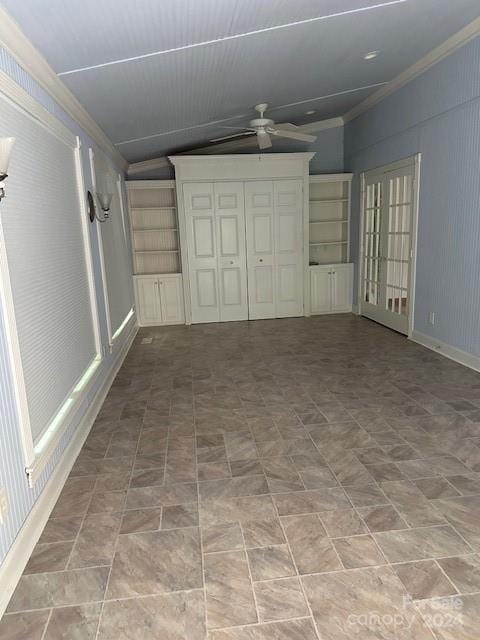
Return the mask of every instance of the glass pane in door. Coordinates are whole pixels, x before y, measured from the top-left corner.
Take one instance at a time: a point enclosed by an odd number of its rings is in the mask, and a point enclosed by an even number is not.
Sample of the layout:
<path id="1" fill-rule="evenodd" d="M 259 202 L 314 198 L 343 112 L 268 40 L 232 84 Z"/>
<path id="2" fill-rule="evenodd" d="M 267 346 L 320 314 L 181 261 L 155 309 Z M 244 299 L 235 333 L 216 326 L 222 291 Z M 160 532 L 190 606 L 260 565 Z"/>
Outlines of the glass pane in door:
<path id="1" fill-rule="evenodd" d="M 366 195 L 364 215 L 364 234 L 363 243 L 364 249 L 363 282 L 363 292 L 364 302 L 374 305 L 380 304 L 380 266 L 381 242 L 382 182 L 371 183 L 366 185 Z"/>
<path id="2" fill-rule="evenodd" d="M 412 209 L 412 185 L 413 175 L 405 174 L 388 179 L 388 228 L 385 248 L 386 252 L 385 259 L 386 265 L 386 286 L 385 309 L 399 315 L 408 316 L 408 293 L 410 250 L 410 240 Z"/>

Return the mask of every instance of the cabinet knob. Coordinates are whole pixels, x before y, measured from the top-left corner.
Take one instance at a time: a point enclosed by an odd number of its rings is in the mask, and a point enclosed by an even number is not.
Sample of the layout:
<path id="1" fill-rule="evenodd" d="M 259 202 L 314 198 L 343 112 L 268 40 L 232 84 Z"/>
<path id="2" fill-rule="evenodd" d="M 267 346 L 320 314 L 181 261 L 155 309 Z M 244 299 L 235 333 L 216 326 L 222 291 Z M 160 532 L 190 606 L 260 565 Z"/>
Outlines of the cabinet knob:
<path id="1" fill-rule="evenodd" d="M 230 264 L 233 265 L 234 263 L 233 259 L 232 261 L 231 259 Z"/>
<path id="2" fill-rule="evenodd" d="M 263 262 L 263 259 L 261 258 L 260 257 L 259 262 Z"/>

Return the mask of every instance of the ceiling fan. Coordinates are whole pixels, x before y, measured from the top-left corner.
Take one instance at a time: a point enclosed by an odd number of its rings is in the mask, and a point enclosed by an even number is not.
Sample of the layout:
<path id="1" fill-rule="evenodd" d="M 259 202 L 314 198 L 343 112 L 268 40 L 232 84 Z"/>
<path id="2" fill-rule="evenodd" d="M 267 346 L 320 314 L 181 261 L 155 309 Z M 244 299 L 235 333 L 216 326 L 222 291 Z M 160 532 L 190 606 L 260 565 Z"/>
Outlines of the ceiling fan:
<path id="1" fill-rule="evenodd" d="M 271 136 L 275 136 L 297 140 L 305 142 L 314 142 L 318 136 L 302 133 L 297 126 L 290 123 L 282 123 L 277 130 L 273 120 L 264 117 L 264 114 L 269 104 L 263 103 L 255 106 L 255 110 L 260 114 L 260 117 L 252 119 L 245 131 L 210 140 L 210 142 L 218 142 L 242 136 L 250 136 L 256 134 L 258 145 L 260 149 L 266 149 L 272 147 L 272 143 Z M 225 126 L 221 128 L 238 129 L 242 127 L 233 127 Z"/>

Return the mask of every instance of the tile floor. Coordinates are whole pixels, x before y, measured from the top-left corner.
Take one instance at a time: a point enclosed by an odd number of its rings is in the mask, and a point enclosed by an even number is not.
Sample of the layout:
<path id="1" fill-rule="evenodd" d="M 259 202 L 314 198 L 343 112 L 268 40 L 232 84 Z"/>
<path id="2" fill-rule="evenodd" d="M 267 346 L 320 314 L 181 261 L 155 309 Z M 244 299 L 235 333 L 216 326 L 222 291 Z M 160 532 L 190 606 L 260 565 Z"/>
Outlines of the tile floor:
<path id="1" fill-rule="evenodd" d="M 0 624 L 0 638 L 10 640 L 365 640 L 475 640 L 480 629 L 480 376 L 364 319 L 348 315 L 312 318 L 141 330 L 108 396 Z"/>

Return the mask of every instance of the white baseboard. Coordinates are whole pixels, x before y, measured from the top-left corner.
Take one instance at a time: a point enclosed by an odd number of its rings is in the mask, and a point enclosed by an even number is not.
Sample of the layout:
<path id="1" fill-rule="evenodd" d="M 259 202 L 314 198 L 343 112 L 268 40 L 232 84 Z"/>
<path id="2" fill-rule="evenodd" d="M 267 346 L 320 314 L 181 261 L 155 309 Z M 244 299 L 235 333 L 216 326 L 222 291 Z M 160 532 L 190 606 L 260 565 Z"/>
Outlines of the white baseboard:
<path id="1" fill-rule="evenodd" d="M 39 539 L 73 465 L 97 416 L 111 386 L 119 370 L 138 331 L 138 327 L 134 326 L 125 343 L 119 351 L 115 361 L 104 383 L 95 396 L 77 428 L 73 437 L 39 497 L 32 508 L 0 568 L 0 619 L 4 612 L 35 546 Z"/>
<path id="2" fill-rule="evenodd" d="M 480 371 L 480 357 L 476 356 L 422 333 L 415 331 L 413 331 L 410 339 L 415 342 L 440 354 L 456 362 L 472 369 L 476 371 Z"/>

